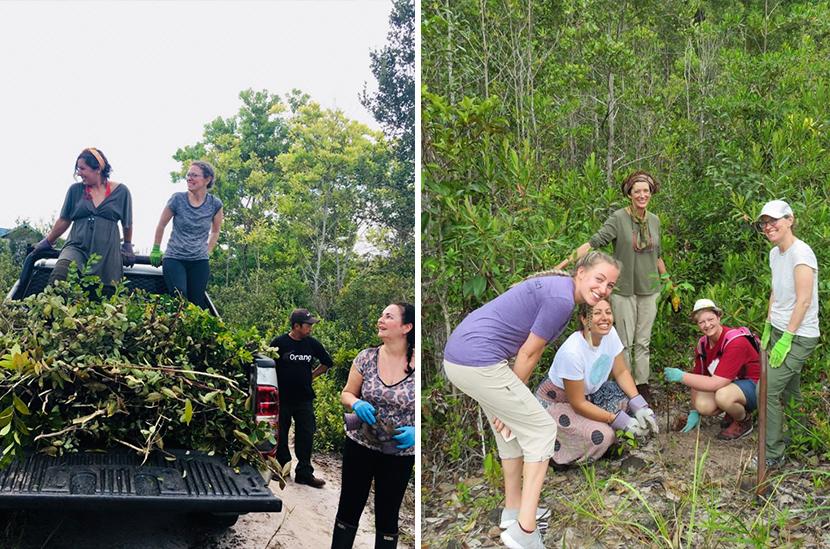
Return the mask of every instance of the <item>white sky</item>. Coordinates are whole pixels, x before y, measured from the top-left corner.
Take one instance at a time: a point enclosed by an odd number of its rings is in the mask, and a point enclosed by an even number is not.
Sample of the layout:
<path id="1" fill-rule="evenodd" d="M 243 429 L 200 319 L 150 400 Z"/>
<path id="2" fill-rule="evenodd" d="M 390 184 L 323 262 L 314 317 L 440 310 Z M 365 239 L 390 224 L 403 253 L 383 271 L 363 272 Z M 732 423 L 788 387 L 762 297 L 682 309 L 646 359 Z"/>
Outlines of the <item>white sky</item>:
<path id="1" fill-rule="evenodd" d="M 112 179 L 127 184 L 133 197 L 134 241 L 137 252 L 148 253 L 160 213 L 171 193 L 185 190 L 184 183 L 170 183 L 169 173 L 179 168 L 172 156 L 178 148 L 200 141 L 204 125 L 218 117 L 229 118 L 242 106 L 237 94 L 244 89 L 266 90 L 281 96 L 298 87 L 325 108 L 338 108 L 351 118 L 380 129 L 357 97 L 366 82 L 373 91 L 377 83 L 369 68 L 369 53 L 385 45 L 391 1 L 144 1 L 1 1 L 0 6 L 0 159 L 4 168 L 0 206 L 0 227 L 15 227 L 17 219 L 50 226 L 56 217 L 72 179 L 75 158 L 87 145 L 102 149 L 113 167 Z"/>

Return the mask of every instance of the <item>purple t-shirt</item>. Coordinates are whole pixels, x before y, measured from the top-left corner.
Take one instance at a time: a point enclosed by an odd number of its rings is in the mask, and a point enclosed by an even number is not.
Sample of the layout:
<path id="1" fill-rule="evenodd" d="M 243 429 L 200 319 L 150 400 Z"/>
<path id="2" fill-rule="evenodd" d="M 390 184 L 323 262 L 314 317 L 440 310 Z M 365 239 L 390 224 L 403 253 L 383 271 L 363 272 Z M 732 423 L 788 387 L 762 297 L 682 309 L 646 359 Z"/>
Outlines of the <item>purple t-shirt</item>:
<path id="1" fill-rule="evenodd" d="M 558 336 L 568 323 L 574 307 L 574 286 L 572 277 L 560 276 L 546 276 L 526 280 L 469 314 L 451 334 L 444 351 L 445 360 L 459 365 L 472 366 L 489 366 L 515 356 L 528 337 L 530 333 L 549 341 Z"/>

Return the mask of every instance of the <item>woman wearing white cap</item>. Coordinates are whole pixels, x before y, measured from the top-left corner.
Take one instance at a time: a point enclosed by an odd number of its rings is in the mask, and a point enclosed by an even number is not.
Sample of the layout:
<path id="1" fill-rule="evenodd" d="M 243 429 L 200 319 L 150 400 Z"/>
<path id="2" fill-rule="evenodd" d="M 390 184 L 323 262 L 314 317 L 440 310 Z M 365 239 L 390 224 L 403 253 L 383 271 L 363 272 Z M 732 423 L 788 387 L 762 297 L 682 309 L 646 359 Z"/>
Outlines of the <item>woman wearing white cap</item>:
<path id="1" fill-rule="evenodd" d="M 759 343 L 749 329 L 724 327 L 721 323 L 722 310 L 710 299 L 700 299 L 695 302 L 692 317 L 703 335 L 696 346 L 694 368 L 694 373 L 687 373 L 677 368 L 664 368 L 665 379 L 670 382 L 679 382 L 691 388 L 692 410 L 682 431 L 689 432 L 699 424 L 701 415 L 712 416 L 722 412 L 727 412 L 718 439 L 736 440 L 749 434 L 752 430 L 752 420 L 750 414 L 757 406 L 757 385 L 760 375 Z"/>
<path id="2" fill-rule="evenodd" d="M 770 349 L 767 394 L 766 460 L 768 466 L 779 466 L 784 460 L 785 445 L 782 434 L 784 415 L 784 404 L 792 398 L 800 400 L 800 378 L 803 364 L 817 344 L 819 337 L 818 302 L 818 266 L 815 254 L 807 244 L 797 238 L 793 232 L 795 221 L 791 207 L 784 200 L 774 200 L 766 203 L 756 221 L 756 228 L 763 233 L 774 246 L 769 252 L 769 260 L 772 273 L 772 290 L 770 295 L 768 313 L 761 343 L 764 348 Z"/>

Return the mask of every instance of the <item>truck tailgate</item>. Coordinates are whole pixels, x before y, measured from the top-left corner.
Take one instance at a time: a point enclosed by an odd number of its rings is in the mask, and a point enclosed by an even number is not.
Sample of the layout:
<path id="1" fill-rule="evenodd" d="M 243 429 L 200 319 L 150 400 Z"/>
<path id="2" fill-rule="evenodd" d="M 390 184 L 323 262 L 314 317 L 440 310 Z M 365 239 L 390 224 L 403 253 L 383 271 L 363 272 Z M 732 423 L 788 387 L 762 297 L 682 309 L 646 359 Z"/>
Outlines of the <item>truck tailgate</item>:
<path id="1" fill-rule="evenodd" d="M 226 465 L 223 459 L 196 452 L 170 451 L 177 459 L 170 462 L 155 454 L 142 465 L 139 455 L 127 452 L 74 454 L 56 458 L 43 455 L 33 455 L 13 462 L 0 473 L 0 507 L 17 509 L 53 507 L 71 509 L 98 509 L 102 506 L 112 509 L 146 509 L 188 512 L 239 513 L 281 511 L 282 503 L 269 489 L 259 473 L 249 465 L 238 466 L 238 472 Z"/>

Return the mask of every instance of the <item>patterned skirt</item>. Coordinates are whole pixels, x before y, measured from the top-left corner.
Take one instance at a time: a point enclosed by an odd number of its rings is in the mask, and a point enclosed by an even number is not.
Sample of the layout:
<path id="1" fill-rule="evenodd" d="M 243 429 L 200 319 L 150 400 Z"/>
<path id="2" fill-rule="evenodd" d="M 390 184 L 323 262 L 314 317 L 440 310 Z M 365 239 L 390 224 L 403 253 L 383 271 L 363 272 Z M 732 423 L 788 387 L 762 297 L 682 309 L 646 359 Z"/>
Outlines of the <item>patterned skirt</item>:
<path id="1" fill-rule="evenodd" d="M 589 419 L 576 413 L 568 402 L 564 389 L 559 388 L 547 377 L 535 391 L 536 398 L 557 423 L 558 428 L 553 459 L 558 464 L 593 461 L 601 457 L 615 441 L 614 429 L 608 424 Z M 620 410 L 626 410 L 628 406 L 628 398 L 615 381 L 609 379 L 594 393 L 585 397 L 588 401 L 605 410 L 614 413 Z"/>

